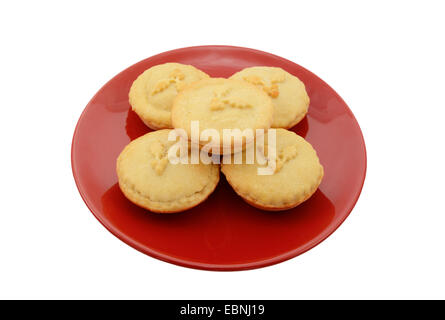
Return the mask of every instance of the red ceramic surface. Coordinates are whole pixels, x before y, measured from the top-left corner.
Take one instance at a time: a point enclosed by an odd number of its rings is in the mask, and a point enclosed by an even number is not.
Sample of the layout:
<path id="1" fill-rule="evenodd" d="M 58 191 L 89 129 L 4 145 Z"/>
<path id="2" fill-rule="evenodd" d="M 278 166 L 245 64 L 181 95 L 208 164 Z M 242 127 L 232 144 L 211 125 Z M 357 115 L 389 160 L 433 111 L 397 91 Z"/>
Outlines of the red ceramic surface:
<path id="1" fill-rule="evenodd" d="M 131 66 L 113 78 L 92 98 L 79 119 L 72 142 L 72 167 L 75 180 L 81 196 L 93 214 L 113 234 L 134 248 L 153 257 L 182 266 L 212 270 L 238 270 L 258 268 L 278 263 L 296 256 L 310 249 L 328 237 L 347 217 L 357 201 L 365 178 L 366 166 L 366 152 L 361 130 L 352 113 L 340 96 L 322 80 L 307 70 L 292 62 L 271 54 L 247 48 L 224 46 L 204 46 L 179 49 L 156 55 Z M 129 108 L 128 93 L 131 85 L 138 75 L 149 67 L 166 62 L 176 62 L 193 65 L 214 77 L 227 77 L 248 66 L 271 66 L 280 67 L 301 79 L 305 84 L 311 101 L 307 117 L 291 130 L 307 139 L 317 151 L 326 173 L 317 193 L 297 208 L 281 212 L 267 212 L 251 207 L 235 194 L 222 175 L 219 185 L 207 201 L 192 209 L 181 213 L 160 215 L 141 209 L 126 199 L 118 187 L 115 166 L 117 156 L 130 141 L 150 131 Z"/>

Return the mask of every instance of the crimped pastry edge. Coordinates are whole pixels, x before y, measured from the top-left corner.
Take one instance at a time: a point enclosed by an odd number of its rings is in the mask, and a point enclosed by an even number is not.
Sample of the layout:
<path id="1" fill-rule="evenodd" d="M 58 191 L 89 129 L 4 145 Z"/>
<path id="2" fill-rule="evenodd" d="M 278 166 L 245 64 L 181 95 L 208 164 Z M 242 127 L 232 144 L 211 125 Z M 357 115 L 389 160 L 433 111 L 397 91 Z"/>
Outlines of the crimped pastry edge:
<path id="1" fill-rule="evenodd" d="M 121 178 L 118 171 L 119 187 L 126 197 L 129 200 L 136 205 L 156 213 L 174 213 L 184 211 L 193 208 L 206 200 L 211 195 L 218 185 L 220 177 L 220 170 L 219 167 L 215 168 L 217 173 L 212 180 L 204 186 L 204 188 L 199 191 L 192 194 L 192 195 L 171 201 L 155 201 L 150 199 L 149 196 L 142 194 L 126 183 L 125 179 Z"/>
<path id="2" fill-rule="evenodd" d="M 247 203 L 259 209 L 269 211 L 281 211 L 291 209 L 299 205 L 310 198 L 316 191 L 321 183 L 324 176 L 324 168 L 320 163 L 321 170 L 318 181 L 313 187 L 310 192 L 309 192 L 301 199 L 296 200 L 295 202 L 278 204 L 275 203 L 273 204 L 261 202 L 260 200 L 254 198 L 249 195 L 242 192 L 240 190 L 233 182 L 231 182 L 229 177 L 224 171 L 223 166 L 220 171 L 225 175 L 226 179 L 229 184 L 238 195 Z"/>

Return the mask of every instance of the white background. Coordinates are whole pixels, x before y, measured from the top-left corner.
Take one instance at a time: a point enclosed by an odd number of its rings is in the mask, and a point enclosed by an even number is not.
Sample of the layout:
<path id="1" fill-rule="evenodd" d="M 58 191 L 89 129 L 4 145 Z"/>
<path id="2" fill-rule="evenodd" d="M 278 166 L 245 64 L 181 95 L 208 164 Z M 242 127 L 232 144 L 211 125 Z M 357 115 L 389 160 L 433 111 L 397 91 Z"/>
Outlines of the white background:
<path id="1" fill-rule="evenodd" d="M 445 298 L 444 135 L 445 9 L 442 1 L 373 1 L 366 5 L 358 1 L 223 1 L 79 1 L 70 3 L 59 1 L 3 1 L 0 5 L 1 170 L 0 241 L 0 298 L 116 298 L 177 299 L 230 298 L 234 299 L 385 298 Z M 162 262 L 139 253 L 116 238 L 100 225 L 84 204 L 75 186 L 70 167 L 70 145 L 76 122 L 86 104 L 102 85 L 123 69 L 145 58 L 170 49 L 202 44 L 223 44 L 250 47 L 280 55 L 307 68 L 325 80 L 345 99 L 361 125 L 368 150 L 368 172 L 362 195 L 351 215 L 333 235 L 317 247 L 292 260 L 267 268 L 244 272 L 220 273 L 187 269 Z"/>

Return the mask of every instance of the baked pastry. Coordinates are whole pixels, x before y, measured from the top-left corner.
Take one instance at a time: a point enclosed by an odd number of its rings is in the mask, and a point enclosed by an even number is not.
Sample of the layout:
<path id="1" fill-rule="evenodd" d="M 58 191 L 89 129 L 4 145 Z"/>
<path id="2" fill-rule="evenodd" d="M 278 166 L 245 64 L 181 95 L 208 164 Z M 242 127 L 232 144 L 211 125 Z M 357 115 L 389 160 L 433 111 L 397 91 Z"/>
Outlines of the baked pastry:
<path id="1" fill-rule="evenodd" d="M 242 70 L 231 76 L 230 79 L 243 80 L 251 83 L 257 86 L 265 92 L 271 97 L 274 107 L 274 111 L 272 128 L 290 128 L 294 126 L 303 119 L 307 112 L 310 100 L 305 88 L 304 83 L 294 76 L 280 68 L 274 67 L 250 67 Z"/>
<path id="2" fill-rule="evenodd" d="M 163 213 L 177 212 L 192 208 L 202 202 L 213 192 L 219 181 L 219 166 L 212 164 L 193 164 L 171 163 L 168 158 L 168 150 L 176 141 L 168 141 L 168 135 L 171 130 L 165 129 L 148 133 L 134 140 L 126 146 L 117 159 L 117 172 L 120 189 L 128 199 L 137 205 L 154 212 Z"/>
<path id="3" fill-rule="evenodd" d="M 132 108 L 146 125 L 154 130 L 165 128 L 171 128 L 171 109 L 173 101 L 179 91 L 186 85 L 195 81 L 210 77 L 205 73 L 191 65 L 187 65 L 176 63 L 166 63 L 151 67 L 142 73 L 132 84 L 129 94 L 129 101 Z"/>
<path id="4" fill-rule="evenodd" d="M 211 153 L 228 154 L 232 153 L 234 149 L 235 139 L 224 139 L 224 129 L 239 129 L 241 133 L 246 129 L 251 129 L 253 136 L 243 136 L 240 143 L 243 147 L 252 142 L 255 136 L 255 129 L 262 129 L 266 130 L 272 125 L 273 107 L 270 97 L 263 91 L 248 82 L 218 78 L 209 78 L 193 83 L 180 92 L 176 98 L 172 110 L 172 123 L 174 128 L 184 129 L 190 138 L 192 121 L 199 121 L 199 132 L 209 129 L 216 131 L 218 136 L 215 140 L 199 138 L 199 144 L 216 146 Z"/>
<path id="5" fill-rule="evenodd" d="M 238 195 L 242 197 L 245 201 L 254 206 L 261 209 L 275 211 L 293 208 L 309 198 L 317 189 L 323 177 L 323 168 L 319 161 L 316 152 L 308 142 L 293 132 L 283 129 L 276 129 L 276 153 L 275 157 L 267 153 L 268 147 L 267 134 L 265 137 L 265 142 L 263 150 L 258 150 L 260 155 L 264 154 L 264 159 L 269 159 L 269 165 L 271 159 L 276 159 L 276 166 L 271 171 L 271 175 L 259 175 L 258 168 L 266 168 L 268 164 L 260 164 L 259 160 L 260 156 L 255 156 L 255 160 L 253 164 L 232 164 L 221 164 L 221 169 L 229 183 Z M 244 150 L 243 159 L 246 158 Z"/>

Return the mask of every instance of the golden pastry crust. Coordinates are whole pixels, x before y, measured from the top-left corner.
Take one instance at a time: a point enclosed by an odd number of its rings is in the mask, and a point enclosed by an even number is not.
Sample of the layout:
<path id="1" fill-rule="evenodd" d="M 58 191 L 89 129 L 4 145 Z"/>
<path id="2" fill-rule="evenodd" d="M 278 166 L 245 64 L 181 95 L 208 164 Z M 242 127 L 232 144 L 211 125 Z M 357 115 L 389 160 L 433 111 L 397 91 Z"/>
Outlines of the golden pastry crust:
<path id="1" fill-rule="evenodd" d="M 190 65 L 186 65 L 177 63 L 166 63 L 151 67 L 142 73 L 133 83 L 129 93 L 129 101 L 132 108 L 146 125 L 154 130 L 166 128 L 172 128 L 171 121 L 171 110 L 174 99 L 179 91 L 188 84 L 209 77 L 206 73 Z"/>
<path id="2" fill-rule="evenodd" d="M 218 142 L 221 150 L 213 150 L 217 153 L 232 153 L 233 144 L 233 140 L 225 145 L 223 143 L 223 129 L 238 129 L 242 131 L 246 129 L 262 129 L 266 130 L 271 126 L 273 113 L 273 106 L 271 100 L 267 94 L 253 85 L 243 81 L 231 80 L 220 78 L 210 78 L 201 80 L 189 85 L 179 93 L 174 102 L 172 110 L 172 123 L 174 128 L 180 128 L 185 130 L 190 138 L 191 136 L 191 121 L 199 121 L 199 130 L 214 129 L 218 131 L 220 139 Z M 242 147 L 251 142 L 248 138 L 243 138 Z M 202 146 L 209 142 L 199 140 Z"/>
<path id="3" fill-rule="evenodd" d="M 274 117 L 272 125 L 273 128 L 291 128 L 303 119 L 307 113 L 310 100 L 305 88 L 304 83 L 294 76 L 280 68 L 272 67 L 250 67 L 242 70 L 232 75 L 229 79 L 233 79 L 246 81 L 255 85 L 264 91 L 271 97 L 274 107 Z"/>
<path id="4" fill-rule="evenodd" d="M 153 212 L 164 213 L 169 213 L 182 211 L 192 208 L 205 200 L 215 189 L 219 180 L 219 166 L 212 164 L 173 164 L 168 161 L 167 155 L 169 147 L 173 145 L 175 141 L 168 141 L 168 135 L 171 130 L 165 129 L 152 132 L 136 139 L 126 146 L 117 159 L 117 173 L 120 187 L 125 196 L 134 203 Z"/>
<path id="5" fill-rule="evenodd" d="M 309 198 L 317 189 L 320 184 L 324 174 L 323 168 L 319 161 L 316 152 L 308 142 L 293 132 L 283 129 L 276 129 L 276 157 L 277 165 L 273 175 L 258 175 L 257 168 L 266 166 L 264 165 L 259 165 L 257 161 L 253 164 L 222 164 L 221 169 L 230 185 L 232 186 L 236 193 L 242 197 L 246 202 L 260 209 L 274 211 L 290 209 L 300 204 Z"/>

